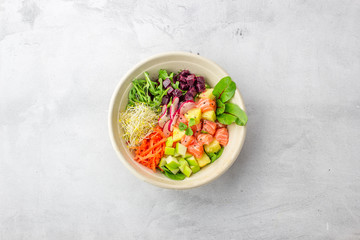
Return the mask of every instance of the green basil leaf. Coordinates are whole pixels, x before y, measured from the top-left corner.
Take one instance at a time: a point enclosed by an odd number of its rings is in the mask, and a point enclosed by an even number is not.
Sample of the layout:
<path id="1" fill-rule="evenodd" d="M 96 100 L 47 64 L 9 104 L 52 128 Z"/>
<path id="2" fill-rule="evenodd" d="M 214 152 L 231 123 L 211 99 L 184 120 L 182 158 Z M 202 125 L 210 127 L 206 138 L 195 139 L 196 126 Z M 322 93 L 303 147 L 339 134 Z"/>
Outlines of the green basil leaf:
<path id="1" fill-rule="evenodd" d="M 229 85 L 232 81 L 232 79 L 228 76 L 227 76 L 223 78 L 216 84 L 212 93 L 216 98 L 220 98 L 221 95 L 224 91 Z"/>
<path id="2" fill-rule="evenodd" d="M 241 126 L 245 126 L 247 122 L 248 119 L 246 114 L 238 105 L 231 103 L 226 103 L 225 106 L 225 112 L 234 115 L 237 119 L 235 120 L 236 124 L 237 124 Z"/>
<path id="3" fill-rule="evenodd" d="M 186 178 L 186 176 L 184 174 L 180 173 L 174 174 L 171 172 L 164 171 L 164 173 L 163 171 L 164 175 L 173 180 L 182 180 Z"/>
<path id="4" fill-rule="evenodd" d="M 224 114 L 221 114 L 217 116 L 217 120 L 221 123 L 227 125 L 229 125 L 236 121 L 237 117 L 233 115 L 226 113 L 222 113 Z"/>
<path id="5" fill-rule="evenodd" d="M 186 129 L 185 134 L 185 135 L 190 136 L 194 135 L 193 134 L 193 132 L 191 128 L 190 127 Z"/>
<path id="6" fill-rule="evenodd" d="M 187 125 L 181 122 L 179 124 L 179 129 L 183 131 L 187 129 Z"/>
<path id="7" fill-rule="evenodd" d="M 216 115 L 220 115 L 220 114 L 224 113 L 225 109 L 225 105 L 222 101 L 218 99 L 216 102 L 217 106 L 216 113 Z"/>
<path id="8" fill-rule="evenodd" d="M 190 128 L 192 126 L 195 125 L 195 119 L 194 118 L 190 118 L 189 123 L 188 124 Z"/>
<path id="9" fill-rule="evenodd" d="M 235 82 L 231 81 L 233 82 L 230 82 L 228 86 L 223 92 L 220 97 L 220 100 L 224 103 L 231 99 L 234 95 L 235 94 L 236 86 Z"/>

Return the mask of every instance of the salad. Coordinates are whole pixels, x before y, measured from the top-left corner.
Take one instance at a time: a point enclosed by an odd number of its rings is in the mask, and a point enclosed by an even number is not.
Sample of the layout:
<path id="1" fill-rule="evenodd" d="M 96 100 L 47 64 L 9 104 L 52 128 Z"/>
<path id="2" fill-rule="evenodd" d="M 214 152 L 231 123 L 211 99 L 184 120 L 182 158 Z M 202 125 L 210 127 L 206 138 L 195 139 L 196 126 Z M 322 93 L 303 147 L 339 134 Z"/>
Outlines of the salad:
<path id="1" fill-rule="evenodd" d="M 135 161 L 155 171 L 159 171 L 169 178 L 175 180 L 182 180 L 196 173 L 209 164 L 213 163 L 220 157 L 229 141 L 229 134 L 227 126 L 234 123 L 241 126 L 245 126 L 247 122 L 247 114 L 237 105 L 229 102 L 236 92 L 236 85 L 229 76 L 222 78 L 212 89 L 206 82 L 204 77 L 192 73 L 188 70 L 182 70 L 177 73 L 169 72 L 160 68 L 157 79 L 151 79 L 148 73 L 144 72 L 144 79 L 134 79 L 128 97 L 128 104 L 125 111 L 120 113 L 119 124 L 123 131 L 123 137 L 129 148 L 134 154 Z"/>

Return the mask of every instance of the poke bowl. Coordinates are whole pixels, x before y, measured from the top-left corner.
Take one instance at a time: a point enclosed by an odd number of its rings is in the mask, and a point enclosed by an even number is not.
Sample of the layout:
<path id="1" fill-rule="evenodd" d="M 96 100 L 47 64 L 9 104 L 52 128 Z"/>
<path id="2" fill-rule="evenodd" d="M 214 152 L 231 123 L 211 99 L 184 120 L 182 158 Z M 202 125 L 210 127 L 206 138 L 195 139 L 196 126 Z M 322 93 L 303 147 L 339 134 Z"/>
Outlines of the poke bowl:
<path id="1" fill-rule="evenodd" d="M 246 133 L 246 124 L 247 118 L 245 112 L 245 105 L 239 91 L 235 86 L 230 98 L 223 99 L 225 104 L 221 112 L 225 111 L 225 106 L 237 105 L 243 112 L 241 114 L 245 115 L 246 120 L 242 122 L 235 117 L 232 124 L 224 125 L 218 122 L 223 115 L 219 115 L 217 120 L 211 116 L 209 121 L 203 112 L 200 120 L 195 117 L 191 118 L 186 115 L 198 105 L 201 96 L 218 86 L 219 81 L 226 82 L 229 75 L 216 63 L 201 56 L 184 52 L 169 52 L 153 56 L 138 64 L 128 71 L 119 82 L 113 94 L 110 102 L 108 119 L 110 140 L 118 157 L 126 167 L 138 178 L 159 187 L 171 189 L 187 189 L 197 187 L 208 183 L 216 179 L 228 170 L 236 160 L 244 144 Z M 193 74 L 196 80 L 199 76 L 206 81 L 206 90 L 194 85 L 198 91 L 194 93 L 194 103 L 186 104 L 192 100 L 187 100 L 180 94 L 180 103 L 175 95 L 167 101 L 160 101 L 156 118 L 159 118 L 154 126 L 158 129 L 160 138 L 167 138 L 160 141 L 156 139 L 151 142 L 151 146 L 163 147 L 156 154 L 162 153 L 161 160 L 157 159 L 156 166 L 146 166 L 140 159 L 145 155 L 136 156 L 140 152 L 148 154 L 149 145 L 143 146 L 143 149 L 139 149 L 143 142 L 137 142 L 135 147 L 129 147 L 130 140 L 126 137 L 129 130 L 120 124 L 125 112 L 131 105 L 137 107 L 137 101 L 139 97 L 134 89 L 133 81 L 137 79 L 144 79 L 144 72 L 152 82 L 158 82 L 153 86 L 158 86 L 160 80 L 162 86 L 165 79 L 160 79 L 159 70 L 165 70 L 165 73 L 171 73 L 171 84 L 175 84 L 176 79 Z M 211 135 L 201 127 L 197 135 L 192 125 L 195 125 L 194 118 L 197 125 L 209 123 L 213 125 L 215 121 L 218 125 L 211 137 L 212 143 L 216 141 L 218 134 L 217 130 L 226 130 L 227 138 L 226 143 L 221 145 L 221 153 L 216 156 L 205 151 L 202 156 L 206 157 L 205 164 L 195 152 L 194 155 L 197 161 L 193 162 L 201 167 L 191 165 L 190 159 L 194 159 L 190 150 L 199 140 L 199 134 Z M 213 115 L 219 113 L 218 109 L 220 105 L 221 94 L 226 90 L 216 96 L 211 95 L 210 103 L 216 102 Z M 193 139 L 190 147 L 182 142 L 188 135 Z M 126 121 L 132 123 L 138 121 L 138 111 L 134 116 Z M 183 136 L 181 141 L 177 136 L 178 141 L 172 142 L 172 137 L 179 133 Z M 152 105 L 155 100 L 154 96 L 148 93 Z M 201 144 L 202 151 L 211 144 Z M 171 164 L 176 164 L 176 172 L 172 171 Z M 165 87 L 163 85 L 163 96 L 171 96 L 164 92 Z M 181 115 L 185 120 L 185 124 L 180 121 Z M 181 179 L 175 179 L 174 175 L 181 176 Z M 130 129 L 138 129 L 136 125 Z M 183 96 L 187 91 L 183 90 Z M 192 168 L 188 172 L 184 170 Z M 134 97 L 134 102 L 130 100 Z M 167 131 L 171 127 L 171 132 Z M 136 96 L 132 95 L 134 91 Z M 173 132 L 175 128 L 177 133 Z M 183 155 L 180 154 L 184 150 Z"/>

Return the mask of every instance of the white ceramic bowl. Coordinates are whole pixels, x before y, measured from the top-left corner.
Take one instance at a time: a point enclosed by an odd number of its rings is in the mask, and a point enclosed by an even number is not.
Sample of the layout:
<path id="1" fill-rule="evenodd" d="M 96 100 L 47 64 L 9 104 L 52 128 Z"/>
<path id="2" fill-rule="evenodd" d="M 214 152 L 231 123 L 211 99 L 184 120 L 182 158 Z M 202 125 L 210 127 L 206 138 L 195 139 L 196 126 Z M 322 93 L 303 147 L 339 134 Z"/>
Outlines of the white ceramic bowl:
<path id="1" fill-rule="evenodd" d="M 240 126 L 233 124 L 228 127 L 229 133 L 229 143 L 225 148 L 222 156 L 213 163 L 203 168 L 197 173 L 181 181 L 171 180 L 158 171 L 155 173 L 151 170 L 134 161 L 132 153 L 130 152 L 121 136 L 121 130 L 118 123 L 119 115 L 120 111 L 124 111 L 128 100 L 128 94 L 133 79 L 142 78 L 145 71 L 149 72 L 151 78 L 157 77 L 159 69 L 164 69 L 175 72 L 181 69 L 189 69 L 190 72 L 204 76 L 207 83 L 213 87 L 222 78 L 228 75 L 222 68 L 212 61 L 200 56 L 194 54 L 183 52 L 169 52 L 153 56 L 135 66 L 121 79 L 114 92 L 110 103 L 109 120 L 109 131 L 112 144 L 119 158 L 124 164 L 134 175 L 143 180 L 159 187 L 173 189 L 186 189 L 200 186 L 210 182 L 224 173 L 234 163 L 242 148 L 246 134 L 246 127 Z M 245 110 L 244 103 L 239 91 L 237 90 L 231 102 L 238 104 L 241 108 Z"/>

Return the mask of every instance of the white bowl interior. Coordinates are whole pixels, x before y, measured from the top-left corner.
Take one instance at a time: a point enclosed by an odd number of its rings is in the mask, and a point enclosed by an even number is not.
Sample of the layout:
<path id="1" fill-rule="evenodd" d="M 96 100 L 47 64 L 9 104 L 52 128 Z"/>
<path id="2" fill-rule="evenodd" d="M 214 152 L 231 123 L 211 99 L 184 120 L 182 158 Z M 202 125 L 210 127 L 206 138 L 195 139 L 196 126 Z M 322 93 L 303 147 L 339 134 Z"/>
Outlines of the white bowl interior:
<path id="1" fill-rule="evenodd" d="M 221 78 L 228 75 L 223 69 L 213 62 L 200 56 L 188 53 L 178 52 L 157 55 L 137 65 L 123 77 L 113 95 L 110 106 L 109 124 L 110 136 L 115 150 L 120 158 L 128 169 L 132 171 L 137 177 L 157 186 L 166 188 L 183 189 L 200 186 L 213 180 L 223 173 L 233 164 L 241 150 L 245 139 L 246 131 L 246 127 L 244 127 L 233 124 L 228 127 L 229 133 L 229 143 L 225 148 L 221 157 L 213 163 L 205 167 L 200 171 L 189 178 L 182 181 L 175 181 L 168 178 L 158 171 L 156 173 L 133 160 L 133 155 L 127 147 L 125 142 L 121 136 L 122 131 L 118 123 L 119 113 L 125 110 L 128 99 L 128 93 L 131 87 L 131 83 L 133 79 L 143 79 L 145 71 L 149 72 L 151 78 L 156 78 L 158 73 L 159 69 L 165 69 L 169 71 L 176 72 L 182 69 L 188 69 L 193 73 L 204 76 L 208 84 L 213 87 Z M 238 104 L 245 111 L 245 107 L 239 91 L 237 90 L 231 102 Z"/>

